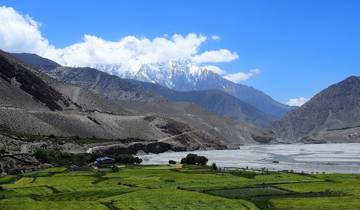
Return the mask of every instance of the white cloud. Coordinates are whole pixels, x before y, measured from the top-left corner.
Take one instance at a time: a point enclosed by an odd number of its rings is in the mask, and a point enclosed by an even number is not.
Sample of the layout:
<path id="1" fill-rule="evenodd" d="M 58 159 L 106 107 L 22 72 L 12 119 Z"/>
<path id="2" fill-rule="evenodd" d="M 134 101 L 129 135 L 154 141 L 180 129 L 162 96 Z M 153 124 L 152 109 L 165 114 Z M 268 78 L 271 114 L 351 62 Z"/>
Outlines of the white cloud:
<path id="1" fill-rule="evenodd" d="M 156 37 L 152 39 L 146 38 L 140 38 L 133 36 L 127 36 L 115 41 L 110 41 L 91 35 L 85 34 L 82 41 L 62 48 L 57 48 L 49 44 L 49 42 L 42 34 L 40 30 L 40 24 L 28 15 L 22 15 L 10 7 L 1 6 L 0 9 L 0 48 L 6 51 L 13 52 L 24 52 L 35 53 L 39 55 L 50 59 L 67 66 L 84 66 L 111 65 L 118 65 L 122 67 L 122 71 L 136 71 L 140 68 L 142 64 L 147 64 L 167 61 L 171 60 L 188 59 L 192 60 L 195 64 L 221 75 L 225 75 L 224 78 L 237 82 L 245 80 L 259 73 L 258 70 L 252 70 L 246 73 L 242 72 L 226 75 L 225 71 L 218 67 L 213 65 L 203 65 L 203 63 L 211 63 L 230 62 L 238 58 L 238 54 L 227 49 L 211 50 L 203 52 L 199 52 L 199 48 L 208 40 L 206 36 L 193 33 L 184 36 L 177 34 L 170 36 L 166 34 L 161 37 Z M 221 38 L 217 35 L 212 35 L 210 39 L 217 40 Z M 121 74 L 122 72 L 116 72 Z"/>
<path id="2" fill-rule="evenodd" d="M 9 7 L 1 6 L 0 9 L 0 45 L 1 49 L 8 51 L 15 52 L 20 52 L 43 53 L 45 50 L 53 48 L 53 47 L 49 45 L 48 40 L 44 38 L 39 30 L 40 25 L 29 16 L 27 15 L 22 15 L 16 12 L 13 8 Z"/>
<path id="3" fill-rule="evenodd" d="M 207 63 L 212 62 L 210 63 L 223 62 L 229 62 L 234 60 L 238 58 L 239 57 L 236 52 L 232 52 L 226 49 L 219 49 L 221 50 L 205 51 L 204 53 L 196 55 L 193 58 L 194 61 L 198 63 Z"/>
<path id="4" fill-rule="evenodd" d="M 289 100 L 286 104 L 290 106 L 301 106 L 306 103 L 309 99 L 304 97 L 301 97 L 297 98 L 289 99 Z"/>
<path id="5" fill-rule="evenodd" d="M 127 36 L 118 41 L 108 41 L 95 36 L 85 35 L 83 41 L 55 51 L 55 55 L 50 55 L 54 60 L 64 65 L 75 66 L 86 66 L 100 64 L 115 64 L 123 66 L 124 69 L 136 71 L 143 64 L 162 62 L 170 60 L 189 59 L 198 52 L 199 46 L 206 40 L 205 36 L 198 35 L 191 33 L 186 36 L 175 34 L 171 38 L 157 37 L 153 39 L 143 38 L 139 38 L 132 36 Z"/>
<path id="6" fill-rule="evenodd" d="M 252 77 L 260 73 L 260 70 L 258 69 L 253 69 L 247 72 L 241 72 L 230 74 L 225 75 L 224 78 L 236 83 L 247 80 Z"/>
<path id="7" fill-rule="evenodd" d="M 212 35 L 211 38 L 212 40 L 217 41 L 221 39 L 221 37 L 217 35 Z"/>

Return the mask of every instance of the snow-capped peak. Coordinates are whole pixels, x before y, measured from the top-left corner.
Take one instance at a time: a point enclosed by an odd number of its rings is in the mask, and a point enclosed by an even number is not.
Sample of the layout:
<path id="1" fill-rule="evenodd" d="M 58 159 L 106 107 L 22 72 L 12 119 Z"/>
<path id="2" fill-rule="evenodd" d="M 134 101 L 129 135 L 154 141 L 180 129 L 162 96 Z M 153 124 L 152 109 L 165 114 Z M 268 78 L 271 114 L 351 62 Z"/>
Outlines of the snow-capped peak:
<path id="1" fill-rule="evenodd" d="M 171 60 L 164 62 L 144 64 L 137 66 L 137 69 L 132 68 L 127 66 L 115 65 L 95 65 L 90 67 L 96 68 L 102 71 L 118 76 L 122 78 L 134 79 L 142 81 L 155 83 L 170 88 L 174 89 L 187 90 L 192 90 L 196 85 L 198 81 L 207 77 L 206 75 L 215 74 L 210 68 L 210 70 L 205 66 L 201 66 L 188 59 L 181 60 Z"/>

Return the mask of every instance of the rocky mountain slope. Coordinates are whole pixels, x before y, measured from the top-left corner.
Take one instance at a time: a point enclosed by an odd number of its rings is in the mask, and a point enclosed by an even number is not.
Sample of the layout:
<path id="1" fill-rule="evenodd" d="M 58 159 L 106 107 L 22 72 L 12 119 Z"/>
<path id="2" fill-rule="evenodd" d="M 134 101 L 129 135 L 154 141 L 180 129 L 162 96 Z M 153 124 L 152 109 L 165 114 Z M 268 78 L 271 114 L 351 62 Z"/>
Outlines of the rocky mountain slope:
<path id="1" fill-rule="evenodd" d="M 343 81 L 333 85 L 325 89 L 315 96 L 308 102 L 295 111 L 289 113 L 280 121 L 274 123 L 273 127 L 276 134 L 284 140 L 292 142 L 296 141 L 311 142 L 360 142 L 360 77 L 351 76 Z"/>
<path id="2" fill-rule="evenodd" d="M 78 85 L 89 90 L 113 100 L 155 101 L 159 102 L 164 100 L 191 102 L 196 104 L 206 109 L 211 112 L 233 119 L 239 122 L 248 122 L 263 127 L 267 127 L 271 122 L 277 118 L 265 113 L 233 96 L 222 91 L 216 90 L 188 91 L 176 91 L 156 84 L 127 79 L 122 79 L 91 68 L 79 68 L 61 67 L 58 65 L 53 65 L 53 62 L 35 55 L 29 54 L 14 54 L 20 59 L 32 65 L 53 77 L 59 80 L 72 84 Z M 42 68 L 46 66 L 50 68 Z"/>
<path id="3" fill-rule="evenodd" d="M 70 106 L 70 102 L 58 92 L 53 88 L 39 78 L 32 72 L 26 69 L 26 67 L 5 53 L 0 52 L 1 59 L 0 62 L 0 79 L 3 81 L 0 83 L 1 91 L 1 99 L 0 106 L 4 108 L 8 107 L 17 108 L 22 108 L 29 107 L 34 108 L 43 109 L 47 108 L 51 110 L 62 110 L 65 108 Z"/>

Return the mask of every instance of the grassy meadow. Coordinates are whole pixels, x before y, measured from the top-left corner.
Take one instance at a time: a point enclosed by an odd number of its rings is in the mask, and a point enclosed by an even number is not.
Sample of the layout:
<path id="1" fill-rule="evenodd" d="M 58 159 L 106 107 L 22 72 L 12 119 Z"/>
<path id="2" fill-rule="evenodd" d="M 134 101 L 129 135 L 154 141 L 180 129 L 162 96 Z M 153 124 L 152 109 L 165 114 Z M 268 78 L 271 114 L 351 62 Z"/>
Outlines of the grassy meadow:
<path id="1" fill-rule="evenodd" d="M 147 209 L 151 210 L 162 209 L 285 209 L 360 209 L 360 175 L 328 174 L 309 175 L 278 172 L 249 172 L 245 171 L 229 172 L 215 172 L 206 167 L 196 166 L 166 165 L 158 166 L 119 166 L 119 171 L 114 172 L 108 169 L 85 171 L 70 171 L 65 168 L 53 168 L 21 175 L 0 177 L 0 210 L 38 210 L 44 209 L 49 210 L 84 209 L 88 210 L 117 209 Z"/>

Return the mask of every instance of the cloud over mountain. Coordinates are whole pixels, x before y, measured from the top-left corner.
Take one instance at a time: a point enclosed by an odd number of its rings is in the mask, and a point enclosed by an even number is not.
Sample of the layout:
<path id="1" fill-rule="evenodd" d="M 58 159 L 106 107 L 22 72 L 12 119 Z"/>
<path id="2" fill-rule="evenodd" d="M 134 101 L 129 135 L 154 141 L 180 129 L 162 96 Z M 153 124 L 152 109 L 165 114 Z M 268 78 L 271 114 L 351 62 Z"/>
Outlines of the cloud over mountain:
<path id="1" fill-rule="evenodd" d="M 40 30 L 40 24 L 28 15 L 23 15 L 19 13 L 11 7 L 2 6 L 0 9 L 0 48 L 10 52 L 22 52 L 35 53 L 39 55 L 50 59 L 67 66 L 85 66 L 108 65 L 117 65 L 122 67 L 117 70 L 136 72 L 145 64 L 163 62 L 171 60 L 175 60 L 188 59 L 200 66 L 208 66 L 210 70 L 220 74 L 229 79 L 237 82 L 245 80 L 258 73 L 251 71 L 247 73 L 241 72 L 233 74 L 228 74 L 217 66 L 209 65 L 209 63 L 215 63 L 230 62 L 239 58 L 238 54 L 227 49 L 209 50 L 202 52 L 199 49 L 206 41 L 217 40 L 221 37 L 214 35 L 209 38 L 200 34 L 190 33 L 186 35 L 175 34 L 170 37 L 166 35 L 150 39 L 145 37 L 141 38 L 133 36 L 127 36 L 115 41 L 105 40 L 96 36 L 85 34 L 82 41 L 62 48 L 57 48 L 50 44 L 48 40 L 43 36 Z"/>
<path id="2" fill-rule="evenodd" d="M 247 80 L 252 77 L 260 73 L 260 70 L 258 69 L 253 69 L 247 72 L 241 72 L 230 74 L 225 75 L 224 78 L 236 83 Z"/>
<path id="3" fill-rule="evenodd" d="M 309 99 L 304 97 L 301 97 L 297 98 L 289 99 L 289 100 L 286 104 L 290 106 L 301 106 L 306 103 Z"/>
<path id="4" fill-rule="evenodd" d="M 26 15 L 22 15 L 18 13 L 13 8 L 9 7 L 2 6 L 0 9 L 0 47 L 4 50 L 14 52 L 23 52 L 40 53 L 44 53 L 44 50 L 55 49 L 49 45 L 48 40 L 43 37 L 39 29 L 40 24 L 33 20 L 30 16 Z"/>

